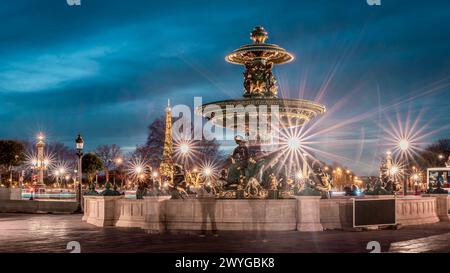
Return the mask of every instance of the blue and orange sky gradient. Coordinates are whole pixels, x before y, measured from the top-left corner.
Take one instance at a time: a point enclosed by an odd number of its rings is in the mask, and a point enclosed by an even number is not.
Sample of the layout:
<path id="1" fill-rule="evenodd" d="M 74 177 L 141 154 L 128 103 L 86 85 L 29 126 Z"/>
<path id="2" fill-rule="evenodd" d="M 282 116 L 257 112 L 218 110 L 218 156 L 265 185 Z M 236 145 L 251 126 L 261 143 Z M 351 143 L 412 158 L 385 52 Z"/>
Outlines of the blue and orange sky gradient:
<path id="1" fill-rule="evenodd" d="M 216 1 L 174 0 L 160 1 L 83 0 L 81 6 L 69 6 L 65 0 L 14 0 L 0 6 L 0 138 L 33 139 L 39 130 L 46 132 L 50 141 L 59 141 L 72 146 L 77 133 L 83 133 L 88 150 L 100 144 L 118 144 L 128 151 L 145 142 L 147 135 L 147 125 L 163 114 L 167 99 L 173 104 L 193 104 L 193 96 L 202 96 L 204 102 L 242 97 L 242 67 L 226 63 L 224 55 L 249 42 L 249 33 L 254 26 L 261 25 L 269 32 L 269 43 L 278 44 L 295 55 L 295 61 L 275 68 L 281 95 L 285 97 L 310 99 L 325 104 L 328 110 L 316 127 L 318 148 L 330 154 L 326 161 L 341 161 L 361 175 L 376 172 L 380 156 L 385 152 L 388 135 L 385 131 L 396 127 L 419 131 L 421 146 L 450 135 L 450 1 L 403 1 L 381 0 L 381 6 L 369 6 L 365 0 L 337 1 L 273 1 Z"/>

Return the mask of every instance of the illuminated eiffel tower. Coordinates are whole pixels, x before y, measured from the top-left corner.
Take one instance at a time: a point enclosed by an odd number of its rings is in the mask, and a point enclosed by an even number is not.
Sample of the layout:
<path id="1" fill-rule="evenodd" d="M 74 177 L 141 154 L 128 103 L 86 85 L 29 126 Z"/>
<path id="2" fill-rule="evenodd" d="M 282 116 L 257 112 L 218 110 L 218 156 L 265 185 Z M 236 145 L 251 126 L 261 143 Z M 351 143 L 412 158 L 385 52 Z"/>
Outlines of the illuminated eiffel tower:
<path id="1" fill-rule="evenodd" d="M 171 115 L 170 100 L 169 100 L 166 108 L 165 127 L 165 136 L 163 152 L 162 160 L 160 165 L 159 170 L 162 180 L 172 182 L 174 169 L 172 155 L 173 155 L 172 132 L 172 120 Z"/>

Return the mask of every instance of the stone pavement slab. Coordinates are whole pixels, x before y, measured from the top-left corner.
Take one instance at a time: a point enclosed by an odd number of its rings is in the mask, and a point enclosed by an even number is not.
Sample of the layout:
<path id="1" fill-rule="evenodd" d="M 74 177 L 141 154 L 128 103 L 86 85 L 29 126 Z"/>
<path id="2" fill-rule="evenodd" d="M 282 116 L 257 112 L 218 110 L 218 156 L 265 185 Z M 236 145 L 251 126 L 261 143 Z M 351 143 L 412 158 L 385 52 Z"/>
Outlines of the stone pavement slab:
<path id="1" fill-rule="evenodd" d="M 450 252 L 450 223 L 446 222 L 427 225 L 405 227 L 399 230 L 353 231 L 300 232 L 294 231 L 273 232 L 231 231 L 222 231 L 217 238 L 209 234 L 205 237 L 199 237 L 197 232 L 186 232 L 155 234 L 150 234 L 141 229 L 133 228 L 119 228 L 113 227 L 99 228 L 81 221 L 81 215 L 25 214 L 4 214 L 0 215 L 0 252 L 67 252 L 66 247 L 69 241 L 78 241 L 81 245 L 81 252 L 108 252 L 131 253 L 136 252 L 159 253 L 195 253 L 201 252 L 224 253 L 278 253 L 287 252 L 291 253 L 318 252 L 370 252 L 366 248 L 368 241 L 379 241 L 382 252 Z"/>

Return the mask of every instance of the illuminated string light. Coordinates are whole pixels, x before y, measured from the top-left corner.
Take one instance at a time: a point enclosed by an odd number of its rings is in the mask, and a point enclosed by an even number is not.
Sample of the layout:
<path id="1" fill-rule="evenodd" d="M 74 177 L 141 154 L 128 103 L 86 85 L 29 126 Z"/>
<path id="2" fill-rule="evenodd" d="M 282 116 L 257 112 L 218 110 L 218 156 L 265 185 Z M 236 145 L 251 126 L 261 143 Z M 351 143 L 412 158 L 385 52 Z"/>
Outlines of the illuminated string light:
<path id="1" fill-rule="evenodd" d="M 188 154 L 190 150 L 190 146 L 186 143 L 182 143 L 184 144 L 181 144 L 179 148 L 181 153 L 184 154 Z"/>
<path id="2" fill-rule="evenodd" d="M 218 165 L 216 162 L 212 161 L 205 161 L 201 163 L 200 164 L 201 175 L 208 179 L 216 179 L 218 176 Z M 194 168 L 194 172 L 198 172 L 198 170 Z"/>
<path id="3" fill-rule="evenodd" d="M 288 148 L 295 151 L 300 149 L 301 145 L 301 141 L 300 138 L 296 137 L 291 137 L 293 138 L 289 138 L 287 142 L 287 146 L 290 147 Z"/>
<path id="4" fill-rule="evenodd" d="M 127 174 L 136 180 L 143 179 L 148 171 L 149 171 L 148 163 L 146 161 L 139 158 L 135 158 L 131 160 L 128 163 L 126 170 Z"/>
<path id="5" fill-rule="evenodd" d="M 395 166 L 392 166 L 390 170 L 390 174 L 395 176 L 395 175 L 399 173 L 400 170 L 399 167 L 394 165 Z"/>
<path id="6" fill-rule="evenodd" d="M 175 140 L 174 147 L 174 158 L 177 163 L 188 168 L 194 164 L 195 164 L 198 159 L 199 158 L 200 158 L 202 154 L 199 150 L 199 148 L 194 141 L 190 140 L 180 139 L 182 140 Z"/>

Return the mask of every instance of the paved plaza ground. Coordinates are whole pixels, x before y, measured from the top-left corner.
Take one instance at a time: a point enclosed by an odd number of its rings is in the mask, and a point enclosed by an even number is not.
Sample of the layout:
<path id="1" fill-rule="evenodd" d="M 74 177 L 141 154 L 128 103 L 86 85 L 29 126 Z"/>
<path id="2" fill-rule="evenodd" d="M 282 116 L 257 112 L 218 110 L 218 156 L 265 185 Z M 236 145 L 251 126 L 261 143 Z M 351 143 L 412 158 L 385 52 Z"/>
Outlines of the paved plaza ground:
<path id="1" fill-rule="evenodd" d="M 144 230 L 132 228 L 99 228 L 81 221 L 81 215 L 21 214 L 0 214 L 0 252 L 68 252 L 65 247 L 69 241 L 80 241 L 82 252 L 142 252 L 157 253 L 208 252 L 234 253 L 241 252 L 272 252 L 368 252 L 366 246 L 369 241 L 378 241 L 381 245 L 381 252 L 450 252 L 450 223 L 440 223 L 428 225 L 404 227 L 398 230 L 354 231 L 330 231 L 310 233 L 302 233 L 294 231 L 280 232 L 249 232 L 227 231 L 219 232 L 219 236 L 215 237 L 209 234 L 205 237 L 199 237 L 197 232 L 187 232 L 156 234 L 148 234 Z"/>

